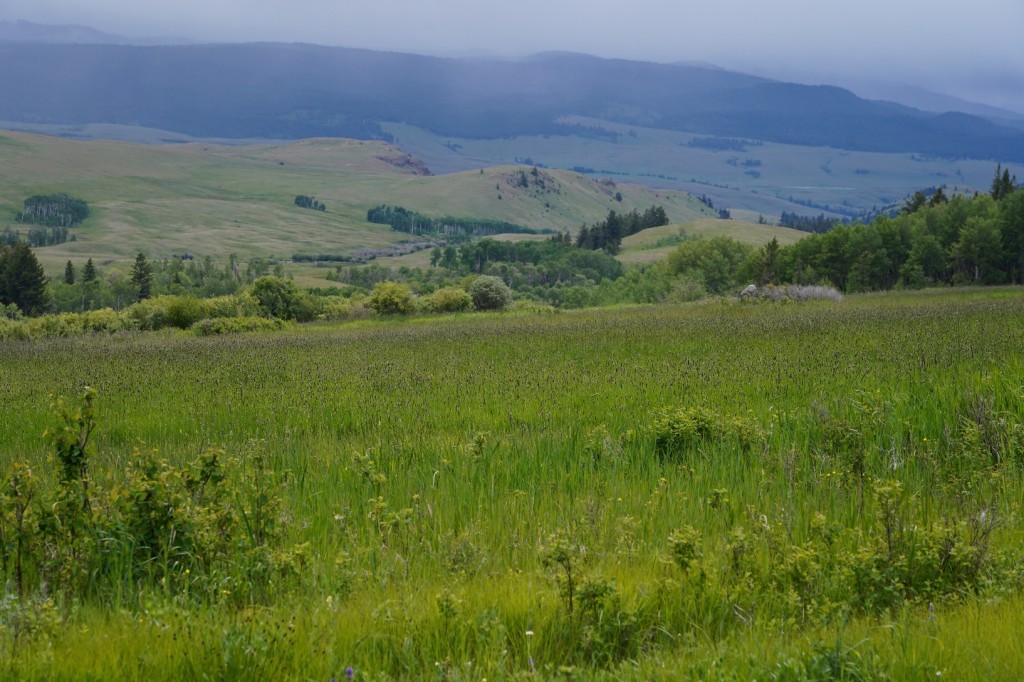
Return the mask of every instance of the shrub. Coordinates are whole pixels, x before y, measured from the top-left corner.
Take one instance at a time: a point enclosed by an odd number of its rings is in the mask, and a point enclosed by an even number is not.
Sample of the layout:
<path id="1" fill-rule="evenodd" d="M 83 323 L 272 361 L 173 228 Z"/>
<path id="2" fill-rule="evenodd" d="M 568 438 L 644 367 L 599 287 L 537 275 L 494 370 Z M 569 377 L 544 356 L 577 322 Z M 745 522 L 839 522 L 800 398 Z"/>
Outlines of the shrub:
<path id="1" fill-rule="evenodd" d="M 203 318 L 240 317 L 247 317 L 258 316 L 261 311 L 259 300 L 247 293 L 220 296 L 201 300 L 204 312 Z"/>
<path id="2" fill-rule="evenodd" d="M 181 296 L 177 296 L 170 299 L 165 309 L 166 321 L 168 325 L 181 329 L 187 329 L 196 322 L 204 317 L 204 311 L 200 301 L 191 297 Z"/>
<path id="3" fill-rule="evenodd" d="M 320 312 L 319 301 L 313 297 L 299 290 L 294 282 L 274 276 L 265 276 L 255 280 L 249 292 L 259 303 L 261 309 L 265 315 L 277 318 L 302 322 L 313 320 Z"/>
<path id="4" fill-rule="evenodd" d="M 366 304 L 378 314 L 383 315 L 410 314 L 415 311 L 415 300 L 408 286 L 391 281 L 384 281 L 377 284 L 367 300 Z"/>
<path id="5" fill-rule="evenodd" d="M 89 467 L 94 451 L 90 435 L 95 431 L 95 392 L 87 386 L 80 401 L 54 400 L 53 410 L 58 422 L 45 434 L 55 453 L 59 479 L 49 488 L 36 480 L 27 464 L 14 462 L 0 479 L 0 569 L 8 571 L 21 605 L 30 605 L 26 596 L 54 590 L 70 601 L 94 596 L 103 602 L 123 600 L 127 586 L 141 591 L 145 585 L 245 604 L 266 600 L 296 581 L 307 554 L 306 546 L 284 544 L 283 480 L 269 467 L 264 454 L 244 452 L 244 466 L 221 450 L 209 449 L 188 465 L 176 466 L 159 457 L 157 451 L 136 452 L 127 465 L 123 480 L 111 486 L 92 479 Z M 11 602 L 0 599 L 0 623 L 12 621 L 3 607 Z"/>
<path id="6" fill-rule="evenodd" d="M 441 313 L 463 312 L 472 309 L 474 305 L 474 301 L 467 291 L 458 287 L 445 287 L 436 291 L 427 301 L 427 305 L 430 311 Z"/>
<path id="7" fill-rule="evenodd" d="M 785 285 L 781 286 L 768 285 L 753 289 L 750 293 L 741 294 L 742 298 L 772 301 L 795 301 L 826 300 L 840 303 L 843 299 L 843 295 L 833 287 L 821 285 Z"/>
<path id="8" fill-rule="evenodd" d="M 347 319 L 351 317 L 353 312 L 354 304 L 351 300 L 341 297 L 334 297 L 326 299 L 322 306 L 321 319 L 331 321 L 335 321 Z"/>
<path id="9" fill-rule="evenodd" d="M 260 317 L 239 317 L 237 318 L 226 318 L 204 319 L 194 324 L 191 328 L 198 336 L 205 336 L 244 332 L 278 330 L 286 325 L 281 319 L 268 319 Z"/>
<path id="10" fill-rule="evenodd" d="M 737 443 L 743 450 L 749 450 L 763 440 L 764 436 L 759 426 L 752 421 L 742 417 L 725 417 L 706 408 L 698 407 L 685 407 L 672 410 L 664 410 L 656 415 L 651 429 L 654 435 L 656 448 L 661 455 L 669 455 L 698 448 L 705 445 L 722 441 Z"/>
<path id="11" fill-rule="evenodd" d="M 468 292 L 472 299 L 474 307 L 478 310 L 502 310 L 513 305 L 512 291 L 499 277 L 485 275 L 475 279 L 469 287 Z"/>

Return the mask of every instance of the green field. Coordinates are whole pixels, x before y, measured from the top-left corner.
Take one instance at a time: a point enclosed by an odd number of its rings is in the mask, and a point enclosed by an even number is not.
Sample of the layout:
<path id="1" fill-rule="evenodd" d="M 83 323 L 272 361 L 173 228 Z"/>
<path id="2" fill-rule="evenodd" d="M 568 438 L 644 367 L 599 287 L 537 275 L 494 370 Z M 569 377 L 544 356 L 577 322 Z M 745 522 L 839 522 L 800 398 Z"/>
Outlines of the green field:
<path id="1" fill-rule="evenodd" d="M 541 314 L 474 315 L 314 326 L 217 338 L 157 332 L 0 345 L 0 466 L 26 459 L 39 481 L 37 517 L 46 520 L 57 466 L 42 432 L 58 424 L 48 407 L 52 393 L 73 397 L 87 384 L 98 392 L 90 484 L 96 544 L 79 544 L 75 562 L 38 538 L 66 538 L 58 526 L 26 532 L 26 597 L 12 593 L 17 550 L 11 483 L 2 488 L 7 595 L 0 604 L 0 677 L 7 679 L 343 679 L 349 665 L 356 679 L 906 679 L 1011 680 L 1024 676 L 1020 652 L 1024 475 L 1024 291 L 1010 288 L 851 296 L 841 303 L 777 304 L 704 303 Z M 231 460 L 220 505 L 201 506 L 173 471 L 211 447 L 222 447 Z M 215 522 L 224 524 L 222 555 L 200 561 L 200 530 Z M 40 582 L 61 555 L 68 570 L 45 589 Z"/>
<path id="2" fill-rule="evenodd" d="M 708 210 L 684 192 L 596 181 L 572 172 L 544 171 L 544 188 L 515 186 L 515 174 L 524 167 L 502 166 L 438 176 L 425 176 L 404 161 L 403 153 L 385 143 L 330 139 L 244 146 L 221 146 L 201 143 L 155 146 L 109 141 L 79 141 L 7 132 L 0 134 L 0 225 L 18 229 L 15 217 L 27 196 L 62 192 L 86 200 L 92 209 L 90 217 L 72 232 L 77 241 L 38 249 L 38 258 L 52 275 L 59 274 L 68 259 L 124 266 L 141 250 L 154 260 L 187 253 L 223 259 L 234 252 L 244 259 L 257 256 L 287 259 L 296 253 L 336 254 L 391 245 L 410 236 L 366 221 L 366 210 L 381 204 L 398 205 L 424 214 L 502 220 L 532 228 L 575 231 L 581 224 L 599 221 L 612 209 L 626 212 L 662 204 L 673 221 L 685 222 L 709 214 Z M 326 213 L 297 208 L 292 201 L 298 194 L 313 195 L 327 205 Z"/>

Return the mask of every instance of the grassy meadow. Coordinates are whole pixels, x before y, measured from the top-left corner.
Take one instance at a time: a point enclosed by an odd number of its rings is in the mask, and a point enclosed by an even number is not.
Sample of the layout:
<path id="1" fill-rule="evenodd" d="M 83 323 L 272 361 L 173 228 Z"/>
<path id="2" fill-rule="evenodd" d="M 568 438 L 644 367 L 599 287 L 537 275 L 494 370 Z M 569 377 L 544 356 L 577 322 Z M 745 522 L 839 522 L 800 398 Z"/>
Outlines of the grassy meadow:
<path id="1" fill-rule="evenodd" d="M 353 322 L 220 337 L 152 333 L 8 343 L 0 347 L 0 466 L 24 460 L 38 479 L 38 499 L 59 486 L 52 433 L 81 434 L 73 409 L 64 432 L 49 406 L 54 393 L 73 401 L 86 385 L 95 389 L 95 426 L 90 442 L 90 527 L 108 529 L 103 514 L 126 519 L 118 534 L 105 531 L 94 546 L 74 545 L 88 570 L 65 558 L 76 591 L 43 584 L 59 548 L 38 539 L 67 537 L 45 526 L 17 545 L 17 497 L 9 480 L 0 499 L 8 593 L 0 603 L 0 676 L 6 679 L 293 680 L 368 679 L 917 679 L 1010 680 L 1024 676 L 1020 652 L 1024 475 L 1024 290 L 1008 288 L 852 296 L 840 303 L 771 304 L 728 301 L 537 314 L 510 313 Z M 197 501 L 193 478 L 173 473 L 214 448 L 222 448 L 226 474 L 222 506 Z M 209 563 L 199 560 L 201 530 L 233 528 Z M 11 591 L 19 555 L 27 555 L 22 598 Z M 138 526 L 124 511 L 146 509 L 154 525 Z"/>
<path id="2" fill-rule="evenodd" d="M 708 210 L 684 192 L 628 184 L 610 185 L 568 171 L 544 171 L 544 186 L 518 187 L 515 174 L 524 167 L 500 166 L 438 176 L 426 175 L 398 149 L 385 143 L 338 139 L 316 139 L 293 142 L 226 146 L 197 142 L 169 145 L 149 145 L 101 140 L 79 141 L 4 131 L 0 136 L 0 227 L 23 228 L 14 220 L 25 198 L 37 194 L 66 193 L 89 202 L 91 217 L 70 232 L 76 240 L 39 249 L 36 255 L 52 277 L 60 275 L 67 260 L 82 263 L 90 257 L 99 265 L 128 265 L 140 250 L 153 260 L 187 253 L 223 260 L 233 253 L 245 260 L 254 257 L 289 259 L 294 253 L 349 254 L 358 249 L 388 247 L 410 236 L 366 221 L 366 210 L 381 204 L 398 205 L 426 215 L 498 219 L 532 228 L 571 231 L 604 218 L 611 209 L 627 212 L 662 204 L 673 221 L 687 221 L 710 214 Z M 299 195 L 315 196 L 327 206 L 325 213 L 299 208 L 292 201 Z"/>

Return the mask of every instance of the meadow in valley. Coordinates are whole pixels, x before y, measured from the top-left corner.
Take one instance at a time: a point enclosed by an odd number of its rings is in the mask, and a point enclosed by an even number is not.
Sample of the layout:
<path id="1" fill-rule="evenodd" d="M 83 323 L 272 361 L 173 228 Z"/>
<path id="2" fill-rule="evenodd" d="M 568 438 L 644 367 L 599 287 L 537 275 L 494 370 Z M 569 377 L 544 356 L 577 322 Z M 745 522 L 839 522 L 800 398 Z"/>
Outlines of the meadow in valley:
<path id="1" fill-rule="evenodd" d="M 0 342 L 0 555 L 6 588 L 0 607 L 0 676 L 5 679 L 272 680 L 389 679 L 708 679 L 731 680 L 1020 679 L 1024 674 L 1020 652 L 1024 470 L 1024 293 L 1017 287 L 851 295 L 839 302 L 741 302 L 734 299 L 577 311 L 496 313 L 323 323 L 266 332 L 204 337 L 173 331 Z"/>

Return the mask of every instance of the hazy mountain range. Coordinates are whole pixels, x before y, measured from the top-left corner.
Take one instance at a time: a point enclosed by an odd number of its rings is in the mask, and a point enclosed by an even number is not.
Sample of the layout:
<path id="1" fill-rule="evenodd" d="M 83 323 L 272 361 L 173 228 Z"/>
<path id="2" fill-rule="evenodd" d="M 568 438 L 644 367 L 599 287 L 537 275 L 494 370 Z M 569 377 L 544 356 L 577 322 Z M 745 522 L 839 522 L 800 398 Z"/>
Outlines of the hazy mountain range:
<path id="1" fill-rule="evenodd" d="M 128 45 L 187 44 L 195 42 L 184 38 L 167 36 L 163 37 L 129 37 L 103 32 L 88 26 L 70 24 L 62 25 L 43 24 L 26 21 L 0 21 L 0 42 L 66 44 L 105 44 Z"/>
<path id="2" fill-rule="evenodd" d="M 0 101 L 0 121 L 55 124 L 116 123 L 160 128 L 196 136 L 294 138 L 318 136 L 381 138 L 380 121 L 404 122 L 443 135 L 478 138 L 581 132 L 558 123 L 561 117 L 574 114 L 628 124 L 711 135 L 866 151 L 920 153 L 938 156 L 1024 161 L 1024 132 L 962 113 L 933 114 L 891 103 L 864 100 L 841 88 L 784 83 L 712 68 L 605 59 L 574 54 L 548 53 L 521 60 L 452 59 L 293 44 L 142 46 L 8 42 L 0 45 L 0 89 L 9 94 Z"/>

